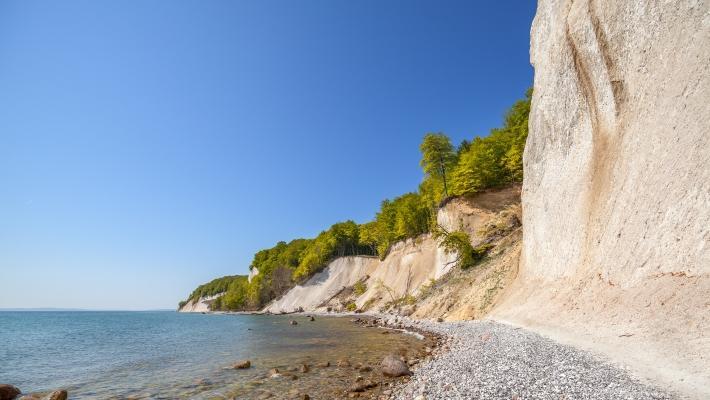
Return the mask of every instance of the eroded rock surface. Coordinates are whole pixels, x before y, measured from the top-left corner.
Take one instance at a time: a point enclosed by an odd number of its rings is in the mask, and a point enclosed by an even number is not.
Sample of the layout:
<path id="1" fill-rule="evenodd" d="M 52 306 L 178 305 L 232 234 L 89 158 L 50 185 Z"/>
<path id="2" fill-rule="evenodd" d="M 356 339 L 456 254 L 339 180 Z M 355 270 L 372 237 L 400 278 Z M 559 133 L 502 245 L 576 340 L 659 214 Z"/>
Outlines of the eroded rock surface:
<path id="1" fill-rule="evenodd" d="M 531 33 L 531 60 L 536 70 L 528 139 L 524 157 L 525 179 L 523 189 L 523 245 L 519 276 L 507 301 L 495 311 L 496 317 L 553 334 L 577 338 L 665 380 L 701 397 L 710 395 L 710 364 L 699 354 L 710 354 L 710 313 L 706 299 L 710 289 L 710 35 L 710 7 L 707 1 L 540 0 Z"/>

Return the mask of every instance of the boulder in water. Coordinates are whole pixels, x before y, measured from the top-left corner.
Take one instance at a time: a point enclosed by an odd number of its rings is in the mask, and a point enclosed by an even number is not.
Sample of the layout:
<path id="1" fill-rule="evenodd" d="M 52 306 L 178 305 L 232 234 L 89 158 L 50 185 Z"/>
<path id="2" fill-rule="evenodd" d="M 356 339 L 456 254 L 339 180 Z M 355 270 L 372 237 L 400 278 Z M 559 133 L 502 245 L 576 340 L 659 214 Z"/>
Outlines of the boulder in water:
<path id="1" fill-rule="evenodd" d="M 408 375 L 412 375 L 412 374 L 407 365 L 401 359 L 394 355 L 390 354 L 384 358 L 381 364 L 382 373 L 386 376 L 391 377 L 396 377 Z"/>
<path id="2" fill-rule="evenodd" d="M 247 369 L 251 367 L 251 363 L 250 360 L 241 360 L 232 365 L 232 368 L 235 369 Z"/>
<path id="3" fill-rule="evenodd" d="M 51 393 L 42 400 L 67 400 L 68 394 L 69 393 L 65 390 L 56 390 Z"/>

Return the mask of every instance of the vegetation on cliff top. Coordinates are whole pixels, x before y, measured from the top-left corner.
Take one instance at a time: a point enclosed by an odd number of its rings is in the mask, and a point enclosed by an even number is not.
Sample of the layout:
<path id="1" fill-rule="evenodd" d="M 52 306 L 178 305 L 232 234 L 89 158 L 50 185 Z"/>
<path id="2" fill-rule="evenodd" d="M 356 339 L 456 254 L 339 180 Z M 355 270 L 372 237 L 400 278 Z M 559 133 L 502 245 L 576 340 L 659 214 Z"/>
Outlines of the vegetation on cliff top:
<path id="1" fill-rule="evenodd" d="M 199 287 L 190 295 L 189 300 L 227 292 L 212 304 L 213 309 L 232 310 L 257 309 L 283 294 L 297 283 L 307 279 L 337 257 L 359 255 L 385 257 L 393 243 L 436 230 L 436 211 L 443 200 L 453 196 L 462 196 L 474 194 L 482 190 L 522 181 L 523 177 L 522 156 L 528 132 L 528 117 L 532 92 L 529 88 L 524 99 L 518 101 L 506 112 L 503 127 L 492 129 L 487 137 L 476 137 L 471 141 L 464 141 L 457 147 L 453 146 L 449 138 L 442 133 L 426 133 L 420 148 L 422 153 L 421 166 L 425 176 L 417 192 L 407 193 L 393 199 L 384 199 L 373 221 L 361 224 L 350 221 L 336 223 L 313 239 L 296 239 L 289 242 L 278 242 L 274 247 L 256 252 L 250 267 L 260 271 L 249 283 L 245 276 L 228 276 L 216 279 Z M 438 233 L 447 251 L 458 251 L 462 258 L 459 265 L 466 267 L 474 264 L 477 254 L 470 245 L 470 240 L 459 232 Z"/>

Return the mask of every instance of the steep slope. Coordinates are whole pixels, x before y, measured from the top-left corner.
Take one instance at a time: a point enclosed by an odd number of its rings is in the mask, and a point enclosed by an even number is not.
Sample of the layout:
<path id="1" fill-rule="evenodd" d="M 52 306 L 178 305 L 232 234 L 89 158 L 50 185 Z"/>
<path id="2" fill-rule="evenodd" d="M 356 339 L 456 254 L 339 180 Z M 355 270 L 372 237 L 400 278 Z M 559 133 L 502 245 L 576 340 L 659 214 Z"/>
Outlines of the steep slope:
<path id="1" fill-rule="evenodd" d="M 294 312 L 300 309 L 312 311 L 324 307 L 324 303 L 338 295 L 345 289 L 351 287 L 357 282 L 365 278 L 374 271 L 378 264 L 377 258 L 371 257 L 352 256 L 339 258 L 333 261 L 322 271 L 317 273 L 306 282 L 291 289 L 283 296 L 275 300 L 264 308 L 264 312 L 278 313 L 285 312 Z"/>
<path id="2" fill-rule="evenodd" d="M 189 300 L 183 305 L 179 307 L 178 311 L 190 313 L 191 312 L 206 312 L 210 311 L 210 307 L 213 301 L 219 297 L 223 295 L 223 293 L 219 293 L 214 295 L 202 297 L 195 299 Z"/>
<path id="3" fill-rule="evenodd" d="M 324 311 L 328 309 L 339 311 L 353 310 L 402 311 L 406 313 L 416 312 L 419 317 L 444 317 L 450 319 L 470 318 L 474 315 L 461 310 L 468 309 L 487 309 L 492 302 L 491 286 L 482 285 L 475 286 L 480 296 L 467 297 L 453 312 L 451 307 L 439 307 L 440 298 L 453 298 L 469 290 L 470 285 L 463 287 L 443 285 L 433 286 L 437 281 L 448 282 L 445 278 L 454 270 L 456 255 L 446 253 L 429 233 L 413 239 L 395 243 L 383 261 L 370 257 L 343 257 L 332 262 L 321 272 L 310 278 L 306 283 L 296 286 L 283 296 L 270 304 L 263 310 L 274 313 L 291 312 L 301 309 L 308 311 Z M 448 202 L 438 211 L 437 218 L 438 224 L 450 231 L 463 230 L 470 234 L 475 246 L 488 239 L 497 243 L 507 238 L 509 242 L 492 256 L 493 261 L 483 263 L 483 267 L 456 274 L 475 280 L 495 269 L 498 276 L 506 275 L 505 280 L 495 279 L 490 282 L 498 288 L 503 288 L 509 271 L 515 270 L 519 248 L 519 215 L 507 211 L 519 204 L 520 185 L 513 185 L 506 188 L 486 191 L 471 197 L 454 199 Z M 502 234 L 487 226 L 492 222 L 500 223 L 498 219 L 501 214 L 512 215 L 517 223 Z M 503 264 L 498 261 L 503 255 L 507 256 Z M 503 266 L 506 272 L 502 275 L 498 269 Z M 420 301 L 423 308 L 418 310 Z M 491 303 L 482 307 L 483 302 Z"/>
<path id="4" fill-rule="evenodd" d="M 494 317 L 530 327 L 546 333 L 600 350 L 690 393 L 710 396 L 710 231 L 710 4 L 704 1 L 632 2 L 604 0 L 540 0 L 532 30 L 531 59 L 536 71 L 529 134 L 524 156 L 523 217 L 524 235 L 519 276 L 506 301 L 493 312 Z"/>

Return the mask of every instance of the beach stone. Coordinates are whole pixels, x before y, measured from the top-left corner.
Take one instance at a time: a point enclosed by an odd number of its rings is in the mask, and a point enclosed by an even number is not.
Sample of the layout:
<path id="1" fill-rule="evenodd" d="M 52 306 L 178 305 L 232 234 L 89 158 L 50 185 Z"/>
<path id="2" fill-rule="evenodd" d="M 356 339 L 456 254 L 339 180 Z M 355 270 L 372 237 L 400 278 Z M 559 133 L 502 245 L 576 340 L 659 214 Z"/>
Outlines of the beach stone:
<path id="1" fill-rule="evenodd" d="M 384 358 L 381 364 L 382 373 L 386 376 L 392 377 L 407 376 L 412 374 L 406 364 L 400 359 L 396 355 L 390 354 Z"/>
<path id="2" fill-rule="evenodd" d="M 351 366 L 350 362 L 346 359 L 341 359 L 337 361 L 337 366 L 340 367 L 349 367 Z"/>
<path id="3" fill-rule="evenodd" d="M 69 393 L 65 390 L 56 390 L 51 393 L 42 400 L 67 400 L 68 394 Z"/>
<path id="4" fill-rule="evenodd" d="M 314 320 L 315 322 L 315 318 L 313 316 L 309 316 L 309 321 L 313 322 Z"/>
<path id="5" fill-rule="evenodd" d="M 273 394 L 268 392 L 265 392 L 261 394 L 257 397 L 257 400 L 265 400 L 270 398 L 273 397 Z"/>
<path id="6" fill-rule="evenodd" d="M 292 319 L 289 323 L 291 324 L 289 325 L 297 325 L 298 323 L 297 321 L 293 320 Z"/>
<path id="7" fill-rule="evenodd" d="M 233 364 L 232 368 L 235 369 L 247 369 L 251 367 L 251 363 L 250 360 L 241 360 Z"/>
<path id="8" fill-rule="evenodd" d="M 306 364 L 302 364 L 299 369 L 301 373 L 308 373 L 310 371 L 310 367 Z"/>
<path id="9" fill-rule="evenodd" d="M 317 367 L 324 368 L 326 368 L 330 366 L 330 362 L 328 361 L 324 362 L 322 362 L 318 364 L 317 363 Z"/>
<path id="10" fill-rule="evenodd" d="M 0 400 L 11 400 L 18 396 L 21 392 L 18 388 L 12 385 L 6 384 L 0 384 Z"/>
<path id="11" fill-rule="evenodd" d="M 365 381 L 357 382 L 350 386 L 349 391 L 350 392 L 363 392 L 367 390 L 376 386 L 377 386 L 377 383 L 376 383 L 369 380 Z"/>
<path id="12" fill-rule="evenodd" d="M 368 372 L 372 371 L 372 367 L 365 365 L 363 366 L 362 366 L 358 369 L 362 372 Z"/>

